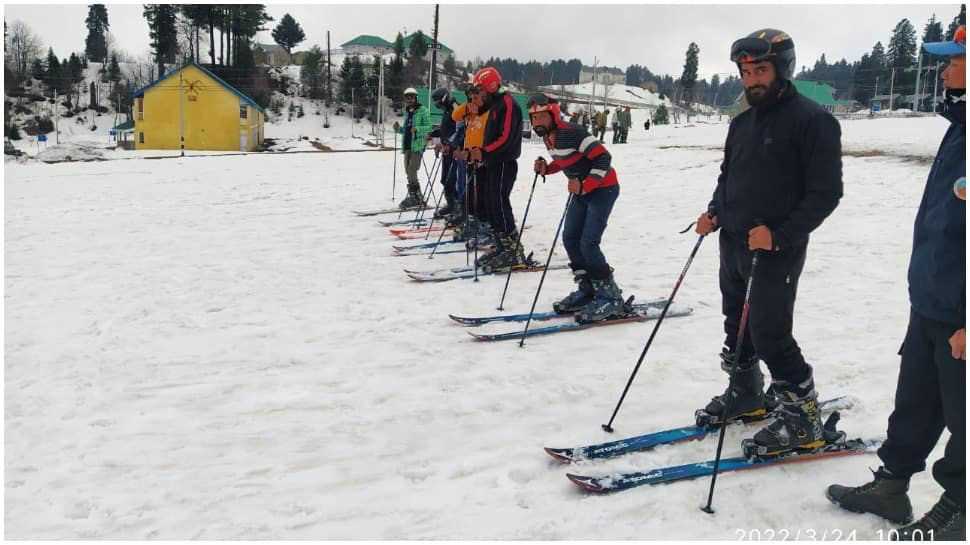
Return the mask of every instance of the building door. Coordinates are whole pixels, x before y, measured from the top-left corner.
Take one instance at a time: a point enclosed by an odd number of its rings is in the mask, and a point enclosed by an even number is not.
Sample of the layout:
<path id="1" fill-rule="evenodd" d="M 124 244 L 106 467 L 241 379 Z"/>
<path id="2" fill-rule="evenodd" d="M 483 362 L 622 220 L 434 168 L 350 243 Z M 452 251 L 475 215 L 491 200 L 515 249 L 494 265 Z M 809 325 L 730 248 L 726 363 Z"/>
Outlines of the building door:
<path id="1" fill-rule="evenodd" d="M 240 151 L 247 151 L 248 147 L 248 136 L 247 132 L 243 132 L 241 133 L 240 134 Z"/>

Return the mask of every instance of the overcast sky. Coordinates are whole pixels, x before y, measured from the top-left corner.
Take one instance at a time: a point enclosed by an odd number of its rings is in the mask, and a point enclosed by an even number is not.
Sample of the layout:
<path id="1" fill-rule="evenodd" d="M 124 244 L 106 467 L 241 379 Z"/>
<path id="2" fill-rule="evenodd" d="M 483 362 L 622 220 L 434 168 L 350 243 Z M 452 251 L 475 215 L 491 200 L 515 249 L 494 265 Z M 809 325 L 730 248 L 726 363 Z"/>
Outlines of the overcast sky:
<path id="1" fill-rule="evenodd" d="M 700 77 L 707 78 L 714 73 L 736 73 L 727 56 L 732 41 L 756 29 L 768 27 L 786 30 L 795 40 L 799 66 L 812 65 L 823 52 L 831 63 L 844 57 L 851 62 L 870 50 L 876 41 L 888 42 L 893 27 L 903 18 L 909 18 L 921 36 L 926 22 L 934 12 L 946 27 L 959 10 L 959 4 L 885 5 L 619 5 L 546 4 L 538 5 L 491 4 L 473 5 L 441 4 L 439 40 L 454 50 L 460 61 L 489 56 L 512 57 L 521 61 L 579 58 L 589 66 L 597 56 L 600 64 L 624 68 L 632 64 L 644 65 L 655 73 L 681 75 L 686 48 L 692 40 L 700 46 Z M 268 3 L 268 10 L 277 22 L 288 12 L 302 25 L 308 39 L 297 50 L 317 44 L 325 48 L 326 32 L 330 31 L 333 48 L 361 34 L 379 35 L 391 42 L 398 31 L 421 29 L 430 35 L 434 11 L 434 4 L 348 5 Z M 84 49 L 86 4 L 51 4 L 43 5 L 6 5 L 5 21 L 24 20 L 61 57 Z M 136 56 L 148 51 L 148 32 L 140 4 L 108 4 L 110 30 L 120 48 Z M 261 43 L 273 43 L 268 30 L 257 38 Z"/>

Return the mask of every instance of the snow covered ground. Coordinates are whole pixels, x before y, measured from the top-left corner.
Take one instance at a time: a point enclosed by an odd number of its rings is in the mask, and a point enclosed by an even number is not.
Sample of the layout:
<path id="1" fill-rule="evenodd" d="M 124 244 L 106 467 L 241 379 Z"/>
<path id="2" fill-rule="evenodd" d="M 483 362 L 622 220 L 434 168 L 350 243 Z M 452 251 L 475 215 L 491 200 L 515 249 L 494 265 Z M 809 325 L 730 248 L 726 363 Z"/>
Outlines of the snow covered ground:
<path id="1" fill-rule="evenodd" d="M 392 237 L 371 218 L 354 217 L 349 210 L 391 205 L 392 152 L 326 154 L 262 154 L 50 164 L 5 162 L 5 499 L 5 537 L 12 539 L 364 538 L 513 539 L 737 538 L 737 530 L 856 531 L 858 539 L 873 539 L 889 525 L 873 517 L 842 512 L 823 498 L 826 484 L 866 482 L 878 458 L 863 456 L 725 475 L 718 479 L 715 517 L 700 512 L 709 481 L 698 480 L 598 497 L 583 495 L 563 477 L 566 470 L 543 453 L 542 446 L 571 446 L 610 439 L 602 430 L 653 324 L 632 324 L 529 340 L 524 350 L 510 343 L 476 344 L 446 314 L 493 314 L 505 279 L 422 284 L 407 281 L 401 270 L 464 265 L 464 255 L 391 257 Z M 813 237 L 796 307 L 796 336 L 813 366 L 821 396 L 852 395 L 859 401 L 841 423 L 850 436 L 880 437 L 889 415 L 907 314 L 906 275 L 913 220 L 929 165 L 891 155 L 931 157 L 946 127 L 939 118 L 844 121 L 845 163 L 845 196 L 839 208 Z M 676 234 L 705 208 L 718 170 L 725 123 L 633 129 L 629 145 L 610 146 L 623 188 L 603 244 L 623 291 L 643 299 L 667 295 L 696 237 Z M 727 381 L 716 360 L 722 339 L 715 240 L 705 241 L 679 296 L 695 314 L 665 322 L 615 424 L 617 437 L 685 424 Z M 588 475 L 710 459 L 716 443 L 711 439 L 579 466 Z M 566 198 L 564 178 L 556 175 L 537 187 L 524 242 L 531 249 L 548 249 Z M 531 161 L 542 152 L 535 140 L 525 143 L 513 203 L 519 214 L 529 194 Z M 506 309 L 527 311 L 540 275 L 513 275 Z M 931 507 L 940 490 L 926 472 L 914 479 L 911 494 L 919 514 Z M 542 309 L 573 287 L 567 271 L 550 272 L 539 300 Z M 748 427 L 729 430 L 724 455 L 735 455 Z M 398 168 L 397 199 L 404 184 Z"/>

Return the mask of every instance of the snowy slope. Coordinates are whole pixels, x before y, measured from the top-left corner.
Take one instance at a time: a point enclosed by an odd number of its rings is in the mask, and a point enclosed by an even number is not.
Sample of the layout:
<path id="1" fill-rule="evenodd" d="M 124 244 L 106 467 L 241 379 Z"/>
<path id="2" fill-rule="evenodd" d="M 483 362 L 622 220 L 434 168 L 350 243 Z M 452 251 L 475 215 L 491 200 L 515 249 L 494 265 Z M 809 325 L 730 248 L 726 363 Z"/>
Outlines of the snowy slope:
<path id="1" fill-rule="evenodd" d="M 699 512 L 709 486 L 706 479 L 594 498 L 578 493 L 541 449 L 608 439 L 601 430 L 653 324 L 634 324 L 531 340 L 523 350 L 509 344 L 475 345 L 447 313 L 493 313 L 504 279 L 426 285 L 406 281 L 401 270 L 463 265 L 464 255 L 391 258 L 392 237 L 371 218 L 354 217 L 349 210 L 391 205 L 391 152 L 249 155 L 59 164 L 5 164 L 6 302 L 5 538 L 99 539 L 361 538 L 516 539 L 735 538 L 737 529 L 840 530 L 873 540 L 887 523 L 835 509 L 822 495 L 827 483 L 863 483 L 879 460 L 866 456 L 725 475 L 718 480 L 715 517 Z M 929 165 L 888 156 L 846 157 L 842 206 L 813 236 L 796 311 L 796 335 L 814 369 L 821 396 L 854 395 L 859 405 L 843 417 L 843 427 L 853 436 L 882 436 L 891 407 L 900 345 L 908 314 L 905 278 L 914 217 Z M 632 129 L 630 145 L 609 147 L 623 188 L 603 244 L 624 293 L 644 298 L 667 295 L 696 237 L 676 234 L 705 208 L 718 170 L 726 123 Z M 665 323 L 615 424 L 619 436 L 690 423 L 693 411 L 725 386 L 716 356 L 721 344 L 716 240 L 706 240 L 679 295 L 695 314 Z M 843 122 L 846 149 L 886 148 L 930 158 L 946 127 L 938 118 Z M 564 178 L 555 175 L 537 188 L 524 243 L 531 249 L 548 249 L 566 198 Z M 710 459 L 715 442 L 707 440 L 580 467 L 589 474 Z M 519 215 L 529 194 L 531 161 L 544 150 L 525 142 L 513 202 Z M 539 275 L 515 275 L 505 308 L 528 310 Z M 910 492 L 919 513 L 931 507 L 940 491 L 926 472 L 915 478 Z M 539 300 L 543 309 L 573 287 L 567 271 L 550 272 Z M 724 454 L 736 455 L 744 428 L 729 431 Z M 397 199 L 404 178 L 398 168 Z"/>

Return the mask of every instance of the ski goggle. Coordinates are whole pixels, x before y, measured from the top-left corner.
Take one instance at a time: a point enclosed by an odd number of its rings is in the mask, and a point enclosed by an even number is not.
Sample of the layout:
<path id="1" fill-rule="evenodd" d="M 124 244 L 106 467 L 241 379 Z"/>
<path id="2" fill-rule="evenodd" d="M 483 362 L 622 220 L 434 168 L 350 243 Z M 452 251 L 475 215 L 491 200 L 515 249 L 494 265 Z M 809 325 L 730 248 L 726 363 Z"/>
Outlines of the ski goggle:
<path id="1" fill-rule="evenodd" d="M 553 104 L 557 103 L 544 94 L 537 94 L 530 97 L 528 104 L 528 111 L 530 115 L 540 113 L 540 112 L 553 110 Z"/>
<path id="2" fill-rule="evenodd" d="M 778 53 L 791 47 L 792 43 L 789 39 L 785 39 L 779 43 L 773 43 L 766 39 L 755 37 L 746 37 L 738 40 L 733 43 L 731 48 L 730 59 L 733 63 L 752 62 L 757 62 L 769 59 Z"/>

